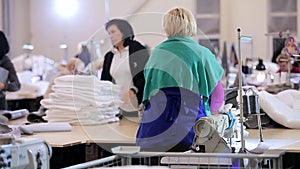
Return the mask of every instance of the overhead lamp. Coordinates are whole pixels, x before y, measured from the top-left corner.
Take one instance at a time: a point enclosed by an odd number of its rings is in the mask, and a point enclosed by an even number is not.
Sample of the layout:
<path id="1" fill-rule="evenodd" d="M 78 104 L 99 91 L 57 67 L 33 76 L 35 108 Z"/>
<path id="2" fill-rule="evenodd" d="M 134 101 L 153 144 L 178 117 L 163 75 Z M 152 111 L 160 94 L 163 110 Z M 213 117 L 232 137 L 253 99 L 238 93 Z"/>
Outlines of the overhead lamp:
<path id="1" fill-rule="evenodd" d="M 64 53 L 63 60 L 62 58 L 61 64 L 63 65 L 67 64 L 68 60 L 68 50 L 67 52 L 68 48 L 67 50 L 68 46 L 68 45 L 64 43 L 62 44 L 60 44 L 59 47 L 61 49 L 63 49 Z"/>
<path id="2" fill-rule="evenodd" d="M 31 44 L 24 44 L 22 48 L 26 50 L 28 50 L 32 51 L 34 48 L 35 47 Z"/>
<path id="3" fill-rule="evenodd" d="M 74 15 L 77 11 L 78 7 L 78 0 L 56 0 L 55 5 L 56 11 L 58 14 L 59 15 L 64 18 L 69 18 Z"/>
<path id="4" fill-rule="evenodd" d="M 68 48 L 67 44 L 60 44 L 59 47 L 61 49 L 67 49 Z"/>

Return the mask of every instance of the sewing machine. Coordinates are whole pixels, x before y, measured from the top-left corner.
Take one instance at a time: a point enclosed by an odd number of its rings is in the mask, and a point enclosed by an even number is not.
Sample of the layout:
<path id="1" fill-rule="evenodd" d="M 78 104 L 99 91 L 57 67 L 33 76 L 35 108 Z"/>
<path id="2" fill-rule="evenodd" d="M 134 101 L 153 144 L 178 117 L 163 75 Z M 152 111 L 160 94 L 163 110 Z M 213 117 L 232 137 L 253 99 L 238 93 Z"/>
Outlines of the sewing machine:
<path id="1" fill-rule="evenodd" d="M 194 125 L 195 137 L 192 145 L 192 149 L 196 152 L 206 152 L 211 153 L 215 152 L 222 153 L 230 153 L 233 151 L 232 149 L 224 138 L 232 138 L 233 135 L 235 131 L 235 120 L 231 114 L 229 113 L 225 114 L 221 113 L 220 114 L 216 114 L 209 116 L 200 118 Z"/>
<path id="2" fill-rule="evenodd" d="M 47 144 L 44 140 L 40 139 L 32 138 L 22 138 L 15 139 L 11 137 L 0 137 L 0 168 L 13 168 L 11 169 L 20 168 L 29 168 L 46 169 L 50 168 L 50 164 L 49 162 L 52 155 L 52 149 L 49 144 Z"/>

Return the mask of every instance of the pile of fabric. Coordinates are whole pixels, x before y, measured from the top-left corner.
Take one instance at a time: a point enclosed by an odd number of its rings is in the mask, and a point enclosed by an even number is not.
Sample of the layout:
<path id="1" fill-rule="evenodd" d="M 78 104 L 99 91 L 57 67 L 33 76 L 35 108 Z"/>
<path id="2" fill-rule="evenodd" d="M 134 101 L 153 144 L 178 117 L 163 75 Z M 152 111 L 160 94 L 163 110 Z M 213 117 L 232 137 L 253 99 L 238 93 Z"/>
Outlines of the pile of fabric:
<path id="1" fill-rule="evenodd" d="M 119 113 L 119 109 L 118 108 L 122 103 L 119 96 L 120 92 L 120 87 L 108 81 L 101 81 L 94 76 L 74 75 L 67 75 L 56 78 L 52 87 L 54 92 L 49 95 L 49 99 L 43 99 L 40 104 L 49 110 L 46 111 L 46 117 L 44 118 L 50 122 L 68 122 L 73 125 L 94 125 L 117 121 L 120 119 L 115 115 Z"/>
<path id="2" fill-rule="evenodd" d="M 300 104 L 299 106 L 300 98 L 300 91 L 292 89 L 287 89 L 276 94 L 272 94 L 268 92 L 264 91 L 259 92 L 259 102 L 261 109 L 263 109 L 270 118 L 279 124 L 284 126 L 285 127 L 293 129 L 300 129 Z"/>

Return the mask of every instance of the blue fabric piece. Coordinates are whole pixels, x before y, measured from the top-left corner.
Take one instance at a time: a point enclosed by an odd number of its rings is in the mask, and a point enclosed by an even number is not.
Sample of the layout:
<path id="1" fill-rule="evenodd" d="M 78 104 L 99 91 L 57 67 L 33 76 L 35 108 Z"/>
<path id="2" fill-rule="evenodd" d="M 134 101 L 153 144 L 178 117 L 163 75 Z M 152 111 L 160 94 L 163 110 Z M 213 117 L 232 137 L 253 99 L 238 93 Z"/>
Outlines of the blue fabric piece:
<path id="1" fill-rule="evenodd" d="M 146 106 L 142 119 L 140 126 L 137 133 L 136 144 L 142 148 L 148 148 L 164 147 L 171 148 L 179 143 L 184 145 L 191 146 L 195 135 L 193 127 L 196 121 L 200 118 L 206 116 L 205 110 L 202 101 L 202 97 L 200 94 L 196 94 L 186 89 L 182 88 L 174 87 L 164 88 L 154 95 L 151 99 Z M 167 151 L 166 149 L 161 151 Z"/>

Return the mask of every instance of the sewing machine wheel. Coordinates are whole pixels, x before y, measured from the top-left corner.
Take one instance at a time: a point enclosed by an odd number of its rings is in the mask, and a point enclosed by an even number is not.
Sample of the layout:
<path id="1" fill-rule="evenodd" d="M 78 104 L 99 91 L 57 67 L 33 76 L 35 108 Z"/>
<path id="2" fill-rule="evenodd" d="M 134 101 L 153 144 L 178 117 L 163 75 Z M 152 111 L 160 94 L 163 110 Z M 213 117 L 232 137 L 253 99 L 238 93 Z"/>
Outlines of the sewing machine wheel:
<path id="1" fill-rule="evenodd" d="M 208 137 L 211 133 L 212 132 L 212 128 L 210 124 L 204 120 L 200 120 L 200 122 L 199 120 L 196 126 L 195 124 L 195 132 L 200 138 L 204 138 Z"/>

